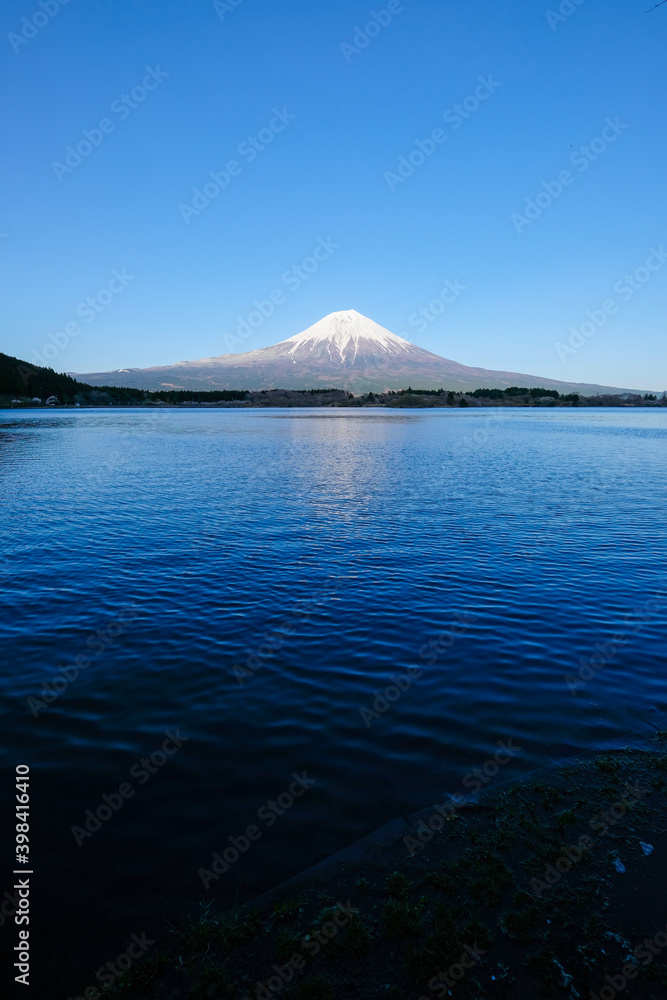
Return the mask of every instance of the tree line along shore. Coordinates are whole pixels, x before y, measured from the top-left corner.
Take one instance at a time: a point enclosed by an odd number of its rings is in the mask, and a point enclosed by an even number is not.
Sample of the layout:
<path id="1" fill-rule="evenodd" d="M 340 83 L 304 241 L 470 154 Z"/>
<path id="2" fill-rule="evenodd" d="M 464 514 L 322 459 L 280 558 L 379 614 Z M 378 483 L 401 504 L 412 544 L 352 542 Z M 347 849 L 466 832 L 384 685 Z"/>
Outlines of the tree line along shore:
<path id="1" fill-rule="evenodd" d="M 22 408 L 40 406 L 69 407 L 103 407 L 112 406 L 153 407 L 158 406 L 251 408 L 256 407 L 362 407 L 421 408 L 500 406 L 667 406 L 667 391 L 657 395 L 652 393 L 585 396 L 575 392 L 563 394 L 554 389 L 525 386 L 468 390 L 446 388 L 428 389 L 407 387 L 403 389 L 354 393 L 345 389 L 333 388 L 291 389 L 275 388 L 259 390 L 231 389 L 194 390 L 164 389 L 151 391 L 130 387 L 92 386 L 49 368 L 40 367 L 0 353 L 0 408 Z"/>

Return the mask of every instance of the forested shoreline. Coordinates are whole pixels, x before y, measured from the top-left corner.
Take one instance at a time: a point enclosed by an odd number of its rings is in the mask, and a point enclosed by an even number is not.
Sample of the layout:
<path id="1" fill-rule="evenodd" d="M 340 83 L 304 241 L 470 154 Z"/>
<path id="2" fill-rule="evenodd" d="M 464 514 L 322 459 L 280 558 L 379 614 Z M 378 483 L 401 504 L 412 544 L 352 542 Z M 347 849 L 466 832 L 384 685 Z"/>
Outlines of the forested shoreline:
<path id="1" fill-rule="evenodd" d="M 106 407 L 110 406 L 151 407 L 159 406 L 252 408 L 259 407 L 363 407 L 424 408 L 502 406 L 667 406 L 667 394 L 633 394 L 585 396 L 578 393 L 561 394 L 557 390 L 540 387 L 511 386 L 504 389 L 480 387 L 474 390 L 408 388 L 395 391 L 371 392 L 356 395 L 346 390 L 329 387 L 300 390 L 277 388 L 259 390 L 213 389 L 208 391 L 177 389 L 145 390 L 128 387 L 92 386 L 49 368 L 34 366 L 22 360 L 0 353 L 0 407 L 13 409 L 39 406 L 62 407 Z"/>

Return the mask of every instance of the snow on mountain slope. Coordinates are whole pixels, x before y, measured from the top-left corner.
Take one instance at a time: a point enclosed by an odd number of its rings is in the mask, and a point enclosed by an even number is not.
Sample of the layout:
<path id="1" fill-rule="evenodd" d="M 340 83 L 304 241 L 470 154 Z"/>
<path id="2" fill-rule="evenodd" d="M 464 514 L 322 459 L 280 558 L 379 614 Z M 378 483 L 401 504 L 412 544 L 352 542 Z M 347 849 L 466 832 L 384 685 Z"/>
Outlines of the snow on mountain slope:
<path id="1" fill-rule="evenodd" d="M 274 345 L 249 351 L 179 362 L 173 365 L 138 369 L 121 368 L 111 372 L 68 373 L 91 385 L 125 386 L 150 390 L 165 389 L 209 390 L 214 389 L 305 389 L 327 387 L 346 389 L 355 393 L 406 388 L 442 388 L 463 391 L 484 387 L 503 388 L 514 385 L 554 388 L 562 392 L 578 391 L 585 395 L 626 390 L 592 384 L 565 382 L 539 376 L 469 367 L 434 354 L 405 340 L 354 310 L 332 312 L 302 332 Z"/>
<path id="2" fill-rule="evenodd" d="M 326 355 L 333 361 L 348 365 L 354 364 L 358 357 L 366 357 L 376 355 L 383 359 L 404 355 L 414 349 L 410 343 L 354 310 L 332 312 L 301 333 L 287 339 L 282 345 L 290 345 L 288 353 L 295 360 L 304 359 L 311 355 Z"/>

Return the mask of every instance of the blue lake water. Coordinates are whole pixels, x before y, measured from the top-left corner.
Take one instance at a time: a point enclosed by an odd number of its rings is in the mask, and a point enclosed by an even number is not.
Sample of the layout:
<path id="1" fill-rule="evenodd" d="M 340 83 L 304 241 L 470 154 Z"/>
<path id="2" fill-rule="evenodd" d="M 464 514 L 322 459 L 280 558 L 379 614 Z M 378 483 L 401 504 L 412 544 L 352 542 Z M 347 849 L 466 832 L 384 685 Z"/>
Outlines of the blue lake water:
<path id="1" fill-rule="evenodd" d="M 568 756 L 616 746 L 645 746 L 666 717 L 664 638 L 667 600 L 667 411 L 623 409 L 385 410 L 107 410 L 0 413 L 2 580 L 2 760 L 9 777 L 20 762 L 31 766 L 34 944 L 54 998 L 76 996 L 95 979 L 93 970 L 122 952 L 132 933 L 158 933 L 205 894 L 197 871 L 254 823 L 263 835 L 210 889 L 218 901 L 246 900 L 399 815 L 470 788 L 465 776 L 488 761 L 502 739 L 522 749 L 489 785 Z M 304 770 L 316 782 L 270 825 L 256 816 L 268 801 L 277 801 Z M 118 806 L 90 837 L 71 832 L 104 804 L 104 793 Z M 169 732 L 180 736 L 182 746 L 161 750 Z M 7 919 L 0 932 L 14 942 L 15 926 Z M 151 773 L 139 762 L 155 753 Z"/>

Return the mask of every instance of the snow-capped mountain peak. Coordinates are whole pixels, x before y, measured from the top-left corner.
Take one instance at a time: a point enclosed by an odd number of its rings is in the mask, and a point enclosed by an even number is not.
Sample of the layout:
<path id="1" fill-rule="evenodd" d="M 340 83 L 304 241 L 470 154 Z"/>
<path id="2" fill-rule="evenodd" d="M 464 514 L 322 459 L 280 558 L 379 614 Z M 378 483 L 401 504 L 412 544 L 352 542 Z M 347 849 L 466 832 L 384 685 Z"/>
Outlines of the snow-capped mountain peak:
<path id="1" fill-rule="evenodd" d="M 396 335 L 354 309 L 330 313 L 302 332 L 271 346 L 254 348 L 246 352 L 201 358 L 168 366 L 73 375 L 91 385 L 132 387 L 150 389 L 186 389 L 190 390 L 233 389 L 259 390 L 277 388 L 292 389 L 341 388 L 358 393 L 404 389 L 408 387 L 464 390 L 482 387 L 503 388 L 513 385 L 541 386 L 590 395 L 599 392 L 619 393 L 627 390 L 588 384 L 566 383 L 539 376 L 469 367 L 434 354 Z"/>
<path id="2" fill-rule="evenodd" d="M 288 354 L 295 360 L 303 360 L 310 355 L 327 356 L 333 361 L 345 364 L 353 364 L 357 357 L 373 355 L 385 358 L 396 357 L 410 351 L 412 347 L 409 342 L 391 332 L 355 310 L 346 310 L 330 313 L 302 332 L 283 341 L 281 345 L 289 345 Z"/>

